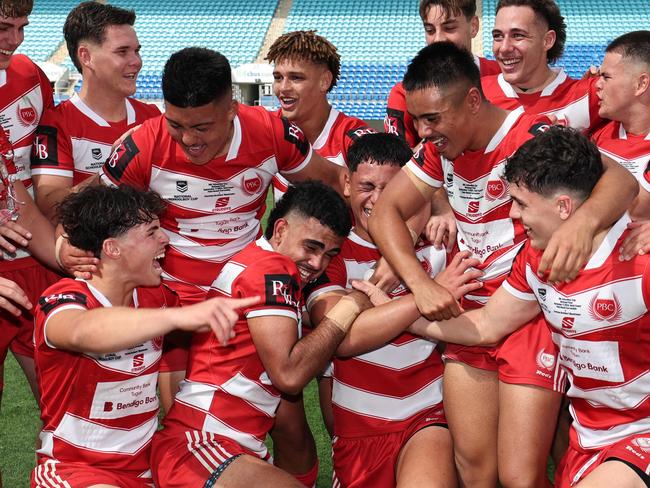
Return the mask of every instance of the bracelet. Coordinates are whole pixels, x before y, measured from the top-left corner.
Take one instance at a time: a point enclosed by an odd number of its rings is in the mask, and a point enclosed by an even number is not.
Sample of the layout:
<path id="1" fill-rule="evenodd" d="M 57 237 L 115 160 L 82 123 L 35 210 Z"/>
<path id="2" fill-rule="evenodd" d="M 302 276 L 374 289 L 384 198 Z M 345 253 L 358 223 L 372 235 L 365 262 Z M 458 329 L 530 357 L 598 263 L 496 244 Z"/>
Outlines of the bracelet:
<path id="1" fill-rule="evenodd" d="M 326 313 L 325 317 L 335 324 L 340 329 L 346 334 L 351 325 L 361 312 L 361 309 L 355 300 L 347 296 L 343 296 L 335 306 Z"/>

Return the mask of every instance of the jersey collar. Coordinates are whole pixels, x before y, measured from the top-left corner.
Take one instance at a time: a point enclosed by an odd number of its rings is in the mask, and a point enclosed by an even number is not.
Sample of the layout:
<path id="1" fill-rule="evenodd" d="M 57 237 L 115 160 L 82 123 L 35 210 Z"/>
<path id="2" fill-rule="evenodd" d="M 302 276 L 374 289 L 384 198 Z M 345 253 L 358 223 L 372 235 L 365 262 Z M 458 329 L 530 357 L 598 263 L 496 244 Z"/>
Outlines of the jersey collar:
<path id="1" fill-rule="evenodd" d="M 553 95 L 558 86 L 565 82 L 567 78 L 567 73 L 561 68 L 551 68 L 551 70 L 557 73 L 557 74 L 554 80 L 542 90 L 540 96 L 545 97 Z M 499 84 L 504 94 L 509 98 L 519 98 L 518 94 L 513 86 L 505 80 L 503 73 L 500 73 L 497 78 Z"/>
<path id="2" fill-rule="evenodd" d="M 228 151 L 226 158 L 226 162 L 234 159 L 238 156 L 238 152 L 240 148 L 242 140 L 242 136 L 241 123 L 238 115 L 236 115 L 233 121 L 233 134 Z"/>
<path id="3" fill-rule="evenodd" d="M 360 246 L 365 247 L 371 249 L 377 249 L 376 245 L 373 244 L 362 238 L 352 229 L 348 236 L 348 239 L 352 242 Z"/>
<path id="4" fill-rule="evenodd" d="M 320 150 L 326 143 L 330 136 L 331 130 L 340 112 L 332 107 L 331 106 L 328 118 L 324 127 L 312 146 L 314 150 Z"/>
<path id="5" fill-rule="evenodd" d="M 599 268 L 615 250 L 616 244 L 627 227 L 627 225 L 631 220 L 628 214 L 626 212 L 610 229 L 596 251 L 591 257 L 584 268 L 586 270 Z"/>
<path id="6" fill-rule="evenodd" d="M 105 295 L 95 287 L 86 280 L 80 278 L 76 278 L 76 281 L 80 281 L 84 283 L 88 288 L 91 293 L 98 301 L 103 307 L 112 307 L 113 305 Z M 136 289 L 134 288 L 132 293 L 133 303 L 133 307 L 138 309 L 138 301 Z"/>
<path id="7" fill-rule="evenodd" d="M 2 87 L 6 85 L 7 79 L 7 75 L 6 70 L 0 70 L 0 87 Z"/>
<path id="8" fill-rule="evenodd" d="M 267 251 L 274 252 L 274 250 L 269 241 L 263 236 L 261 237 L 255 241 L 255 244 L 262 249 Z"/>
<path id="9" fill-rule="evenodd" d="M 495 150 L 498 145 L 502 142 L 508 133 L 514 125 L 524 112 L 524 108 L 521 106 L 516 109 L 510 112 L 504 121 L 488 144 L 484 152 L 486 154 L 487 154 Z"/>
<path id="10" fill-rule="evenodd" d="M 96 123 L 99 127 L 111 127 L 111 124 L 91 109 L 80 97 L 77 92 L 71 97 L 70 102 L 81 112 Z M 136 118 L 135 111 L 129 99 L 125 97 L 125 106 L 127 115 L 126 122 L 129 126 L 135 123 Z"/>
<path id="11" fill-rule="evenodd" d="M 619 127 L 619 133 L 618 135 L 620 140 L 627 140 L 627 133 L 622 123 L 618 121 Z M 650 131 L 643 140 L 650 141 Z"/>

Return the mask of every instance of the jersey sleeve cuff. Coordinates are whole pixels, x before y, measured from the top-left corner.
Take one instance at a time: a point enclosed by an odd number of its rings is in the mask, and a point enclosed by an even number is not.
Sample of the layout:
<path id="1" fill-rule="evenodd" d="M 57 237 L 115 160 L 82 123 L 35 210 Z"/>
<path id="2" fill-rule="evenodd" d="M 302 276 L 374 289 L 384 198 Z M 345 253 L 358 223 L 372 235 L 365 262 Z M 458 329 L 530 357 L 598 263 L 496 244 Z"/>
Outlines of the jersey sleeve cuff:
<path id="1" fill-rule="evenodd" d="M 536 296 L 532 293 L 526 293 L 514 288 L 507 280 L 502 283 L 502 288 L 510 294 L 516 298 L 527 301 L 537 301 Z"/>
<path id="2" fill-rule="evenodd" d="M 310 311 L 312 305 L 313 305 L 317 298 L 327 293 L 337 291 L 346 291 L 343 287 L 339 285 L 330 285 L 328 286 L 324 286 L 310 293 L 306 301 L 306 305 L 307 311 Z"/>
<path id="3" fill-rule="evenodd" d="M 104 172 L 103 168 L 99 171 L 100 180 L 105 186 L 112 187 L 117 187 L 118 185 L 117 183 L 112 180 L 108 174 Z"/>
<path id="4" fill-rule="evenodd" d="M 411 173 L 423 182 L 435 188 L 439 188 L 443 186 L 443 182 L 434 178 L 433 178 L 424 171 L 422 169 L 420 166 L 412 161 L 410 161 L 405 165 Z"/>
<path id="5" fill-rule="evenodd" d="M 247 319 L 260 317 L 271 316 L 282 316 L 290 318 L 298 322 L 298 317 L 296 312 L 286 309 L 262 308 L 264 309 L 256 309 L 248 311 L 245 315 Z"/>
<path id="6" fill-rule="evenodd" d="M 310 144 L 308 154 L 298 166 L 292 169 L 286 170 L 281 170 L 280 173 L 285 175 L 288 174 L 293 174 L 298 172 L 302 170 L 307 167 L 307 166 L 311 160 L 313 154 L 313 150 Z"/>
<path id="7" fill-rule="evenodd" d="M 73 178 L 73 171 L 71 170 L 58 169 L 50 168 L 46 168 L 32 167 L 31 172 L 32 176 L 38 175 L 59 176 L 64 177 Z"/>

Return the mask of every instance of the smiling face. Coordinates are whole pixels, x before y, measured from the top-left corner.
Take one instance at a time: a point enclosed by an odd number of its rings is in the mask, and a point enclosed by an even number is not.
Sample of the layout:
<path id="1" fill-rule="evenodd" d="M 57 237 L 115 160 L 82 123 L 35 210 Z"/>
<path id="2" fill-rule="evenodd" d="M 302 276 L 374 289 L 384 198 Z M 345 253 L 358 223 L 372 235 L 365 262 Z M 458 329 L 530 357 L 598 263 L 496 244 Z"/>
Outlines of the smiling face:
<path id="1" fill-rule="evenodd" d="M 439 5 L 433 5 L 428 8 L 426 17 L 423 22 L 425 34 L 425 40 L 428 45 L 435 42 L 448 41 L 453 43 L 459 47 L 471 50 L 471 40 L 478 34 L 479 23 L 477 15 L 468 20 L 461 12 L 447 16 L 443 7 Z"/>
<path id="2" fill-rule="evenodd" d="M 105 30 L 105 40 L 100 44 L 88 41 L 83 41 L 79 44 L 78 57 L 81 63 L 84 76 L 92 76 L 101 83 L 104 88 L 125 97 L 133 95 L 136 90 L 136 82 L 138 74 L 143 65 L 140 55 L 140 45 L 134 29 L 129 25 L 110 25 Z"/>
<path id="3" fill-rule="evenodd" d="M 555 41 L 555 32 L 549 30 L 545 24 L 535 13 L 532 8 L 525 6 L 508 6 L 500 9 L 497 13 L 492 33 L 493 39 L 493 53 L 507 82 L 519 88 L 532 88 L 538 85 L 548 77 L 548 65 L 547 52 L 553 45 Z"/>
<path id="4" fill-rule="evenodd" d="M 512 200 L 512 205 L 510 211 L 510 218 L 515 219 L 520 219 L 525 229 L 532 247 L 541 250 L 545 249 L 554 232 L 564 221 L 561 216 L 560 207 L 561 204 L 556 197 L 546 197 L 538 193 L 532 192 L 522 185 L 516 184 L 510 184 L 509 189 Z"/>
<path id="5" fill-rule="evenodd" d="M 318 64 L 305 60 L 280 59 L 275 64 L 273 72 L 273 88 L 275 96 L 279 99 L 283 116 L 300 126 L 300 122 L 309 119 L 320 105 L 327 102 L 327 93 L 332 81 L 332 74 L 325 65 Z"/>
<path id="6" fill-rule="evenodd" d="M 275 251 L 289 257 L 296 265 L 300 274 L 303 286 L 318 278 L 327 267 L 331 259 L 339 253 L 344 238 L 337 235 L 328 227 L 311 217 L 306 217 L 290 212 L 285 218 L 281 218 L 276 221 L 271 242 Z"/>
<path id="7" fill-rule="evenodd" d="M 22 43 L 24 39 L 24 28 L 28 25 L 28 21 L 27 17 L 4 17 L 0 16 L 0 69 L 4 70 L 8 68 L 10 63 L 11 58 L 15 51 Z"/>
<path id="8" fill-rule="evenodd" d="M 130 229 L 126 233 L 114 238 L 119 248 L 121 260 L 120 269 L 138 286 L 158 286 L 161 282 L 162 267 L 158 261 L 165 256 L 165 249 L 169 242 L 168 236 L 161 230 L 159 219 L 150 222 L 138 225 Z"/>
<path id="9" fill-rule="evenodd" d="M 349 200 L 350 208 L 354 216 L 355 228 L 355 232 L 366 241 L 373 242 L 368 231 L 368 220 L 379 197 L 388 183 L 400 170 L 400 166 L 387 164 L 379 165 L 370 161 L 359 164 L 356 171 L 346 173 L 345 177 L 344 194 Z"/>
<path id="10" fill-rule="evenodd" d="M 408 112 L 412 117 L 419 137 L 424 138 L 435 146 L 439 153 L 449 160 L 453 160 L 470 147 L 473 132 L 472 125 L 471 107 L 468 103 L 469 93 L 461 86 L 441 90 L 435 87 L 411 91 L 406 93 L 406 103 Z"/>
<path id="11" fill-rule="evenodd" d="M 191 163 L 199 165 L 205 164 L 213 159 L 226 153 L 233 133 L 233 121 L 237 112 L 237 103 L 228 94 L 220 99 L 202 106 L 181 108 L 165 102 L 165 117 L 169 134 L 180 146 Z"/>

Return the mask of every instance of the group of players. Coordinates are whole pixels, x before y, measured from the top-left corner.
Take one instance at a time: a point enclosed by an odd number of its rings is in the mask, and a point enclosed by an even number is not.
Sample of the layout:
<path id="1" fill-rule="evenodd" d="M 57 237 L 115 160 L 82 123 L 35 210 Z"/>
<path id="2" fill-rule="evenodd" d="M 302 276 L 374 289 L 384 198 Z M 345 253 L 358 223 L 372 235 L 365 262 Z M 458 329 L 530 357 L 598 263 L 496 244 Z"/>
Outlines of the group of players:
<path id="1" fill-rule="evenodd" d="M 317 375 L 323 418 L 332 438 L 334 487 L 435 486 L 550 487 L 545 465 L 551 450 L 557 463 L 555 487 L 650 486 L 650 373 L 645 356 L 650 238 L 647 165 L 650 158 L 650 31 L 626 33 L 609 44 L 599 74 L 575 81 L 549 64 L 561 57 L 567 33 L 558 6 L 551 0 L 499 0 L 493 32 L 494 62 L 468 52 L 479 25 L 473 0 L 422 0 L 420 8 L 427 44 L 410 62 L 403 80 L 391 90 L 383 134 L 331 107 L 326 98 L 340 76 L 340 58 L 334 45 L 309 30 L 284 34 L 268 50 L 280 111 L 245 106 L 233 100 L 229 62 L 218 52 L 190 46 L 171 55 L 161 77 L 166 112 L 132 99 L 141 65 L 134 12 L 88 1 L 72 9 L 63 28 L 68 51 L 83 80 L 81 92 L 54 108 L 49 81 L 27 57 L 17 54 L 32 5 L 30 0 L 8 0 L 0 6 L 0 106 L 3 201 L 1 234 L 2 358 L 11 347 L 28 378 L 41 409 L 42 429 L 31 484 L 36 487 L 314 486 L 319 464 L 302 403 L 302 388 Z M 264 230 L 260 227 L 270 184 L 278 198 Z M 264 444 L 268 433 L 274 439 L 273 459 Z M 159 398 L 166 416 L 158 432 Z"/>

